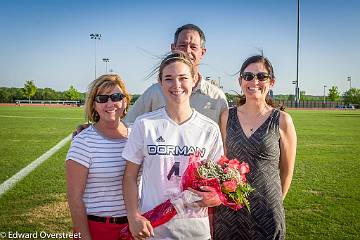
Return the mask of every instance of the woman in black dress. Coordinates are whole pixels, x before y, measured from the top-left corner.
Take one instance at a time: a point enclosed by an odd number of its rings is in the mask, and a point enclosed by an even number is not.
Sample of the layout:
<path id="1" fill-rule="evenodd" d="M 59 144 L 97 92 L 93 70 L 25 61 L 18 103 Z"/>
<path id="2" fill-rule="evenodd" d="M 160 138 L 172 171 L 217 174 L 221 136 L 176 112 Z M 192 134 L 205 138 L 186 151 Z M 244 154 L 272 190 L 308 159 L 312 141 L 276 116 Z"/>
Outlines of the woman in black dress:
<path id="1" fill-rule="evenodd" d="M 251 208 L 250 212 L 245 208 L 238 211 L 234 211 L 224 206 L 220 206 L 215 209 L 214 222 L 214 239 L 218 240 L 249 239 L 259 240 L 266 239 L 285 239 L 285 219 L 283 201 L 289 189 L 292 180 L 296 151 L 296 134 L 294 125 L 289 114 L 274 108 L 269 100 L 268 92 L 274 86 L 275 78 L 272 66 L 269 60 L 263 56 L 257 55 L 247 59 L 241 67 L 239 81 L 240 85 L 245 97 L 240 105 L 230 109 L 221 115 L 221 128 L 225 151 L 229 159 L 236 158 L 249 164 L 250 172 L 247 177 L 249 182 L 256 190 L 250 194 L 250 202 Z"/>

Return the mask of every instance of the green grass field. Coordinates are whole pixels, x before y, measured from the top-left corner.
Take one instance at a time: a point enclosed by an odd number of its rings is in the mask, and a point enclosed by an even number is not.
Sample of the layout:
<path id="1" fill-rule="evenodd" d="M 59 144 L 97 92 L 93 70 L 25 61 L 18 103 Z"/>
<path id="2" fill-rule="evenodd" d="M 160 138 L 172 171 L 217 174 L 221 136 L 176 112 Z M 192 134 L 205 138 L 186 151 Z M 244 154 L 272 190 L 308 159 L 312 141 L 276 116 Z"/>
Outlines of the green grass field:
<path id="1" fill-rule="evenodd" d="M 342 111 L 338 110 L 330 111 L 296 110 L 288 112 L 293 116 L 298 136 L 298 150 L 294 177 L 292 185 L 285 202 L 287 230 L 287 239 L 360 239 L 360 187 L 360 145 L 360 111 Z M 69 145 L 66 145 L 9 191 L 0 197 L 0 232 L 16 231 L 24 233 L 41 232 L 56 233 L 71 232 L 71 223 L 65 197 L 64 160 Z M 1 145 L 0 170 L 0 182 L 4 181 L 41 155 L 73 131 L 76 126 L 83 121 L 82 108 L 10 107 L 0 107 Z"/>

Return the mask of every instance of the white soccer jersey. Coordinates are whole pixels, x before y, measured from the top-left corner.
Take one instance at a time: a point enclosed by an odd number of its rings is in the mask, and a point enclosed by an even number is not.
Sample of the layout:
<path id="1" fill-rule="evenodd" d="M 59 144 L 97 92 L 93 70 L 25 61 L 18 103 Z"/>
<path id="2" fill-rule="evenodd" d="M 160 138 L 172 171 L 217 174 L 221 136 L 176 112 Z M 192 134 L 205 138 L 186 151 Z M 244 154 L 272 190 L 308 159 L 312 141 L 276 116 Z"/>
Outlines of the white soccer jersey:
<path id="1" fill-rule="evenodd" d="M 140 210 L 143 212 L 150 210 L 159 204 L 167 200 L 172 193 L 180 192 L 180 179 L 188 164 L 189 155 L 199 151 L 203 160 L 217 161 L 223 154 L 223 149 L 220 131 L 218 126 L 215 122 L 194 110 L 190 119 L 180 125 L 173 121 L 166 112 L 164 107 L 159 110 L 145 114 L 137 118 L 133 126 L 127 143 L 123 151 L 123 157 L 127 160 L 140 165 L 143 164 L 142 187 Z M 168 223 L 155 228 L 155 235 L 156 239 L 210 239 L 209 225 L 207 215 L 200 217 L 195 217 L 191 215 L 177 216 Z"/>
<path id="2" fill-rule="evenodd" d="M 92 125 L 85 129 L 74 138 L 67 154 L 66 160 L 73 160 L 89 169 L 87 181 L 83 196 L 83 200 L 86 207 L 86 211 L 88 215 L 105 216 L 125 216 L 127 215 L 123 199 L 122 188 L 122 180 L 126 162 L 121 155 L 127 139 L 110 139 L 103 136 L 97 132 L 93 125 Z"/>

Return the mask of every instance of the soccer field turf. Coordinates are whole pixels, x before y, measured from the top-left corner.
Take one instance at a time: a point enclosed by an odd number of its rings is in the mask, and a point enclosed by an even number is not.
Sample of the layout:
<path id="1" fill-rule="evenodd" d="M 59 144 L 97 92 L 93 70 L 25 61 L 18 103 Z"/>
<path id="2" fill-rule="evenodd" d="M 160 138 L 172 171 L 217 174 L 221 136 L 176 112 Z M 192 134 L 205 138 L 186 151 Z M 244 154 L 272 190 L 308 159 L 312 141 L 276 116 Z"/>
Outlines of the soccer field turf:
<path id="1" fill-rule="evenodd" d="M 360 111 L 333 110 L 335 111 L 293 110 L 288 112 L 292 115 L 296 127 L 298 138 L 298 149 L 293 183 L 285 201 L 287 232 L 287 239 L 359 239 L 360 225 L 358 220 L 360 216 L 359 163 L 360 149 Z M 13 232 L 30 233 L 39 232 L 56 233 L 71 232 L 71 224 L 65 196 L 64 161 L 69 144 L 60 150 L 16 185 L 16 186 L 0 197 L 0 232 Z M 83 121 L 83 108 L 12 107 L 0 107 L 1 144 L 0 173 L 0 182 L 4 181 L 41 155 L 73 131 L 76 126 Z"/>

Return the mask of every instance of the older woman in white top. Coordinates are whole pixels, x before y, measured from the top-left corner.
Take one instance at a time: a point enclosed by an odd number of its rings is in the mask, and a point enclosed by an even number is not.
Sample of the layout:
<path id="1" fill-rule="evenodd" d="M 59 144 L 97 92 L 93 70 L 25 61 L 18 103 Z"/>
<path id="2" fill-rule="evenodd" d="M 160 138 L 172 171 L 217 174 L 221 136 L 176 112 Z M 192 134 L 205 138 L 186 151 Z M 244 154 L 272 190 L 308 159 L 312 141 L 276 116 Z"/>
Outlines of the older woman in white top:
<path id="1" fill-rule="evenodd" d="M 90 84 L 85 106 L 86 119 L 91 123 L 90 127 L 84 130 L 74 138 L 71 145 L 66 158 L 66 172 L 68 203 L 70 208 L 74 232 L 80 233 L 81 239 L 105 239 L 109 240 L 114 239 L 119 239 L 119 224 L 127 224 L 126 211 L 123 199 L 122 186 L 122 179 L 125 167 L 125 161 L 121 155 L 128 136 L 128 127 L 121 121 L 125 115 L 130 102 L 130 97 L 122 81 L 119 76 L 113 74 L 111 75 L 103 75 Z"/>

